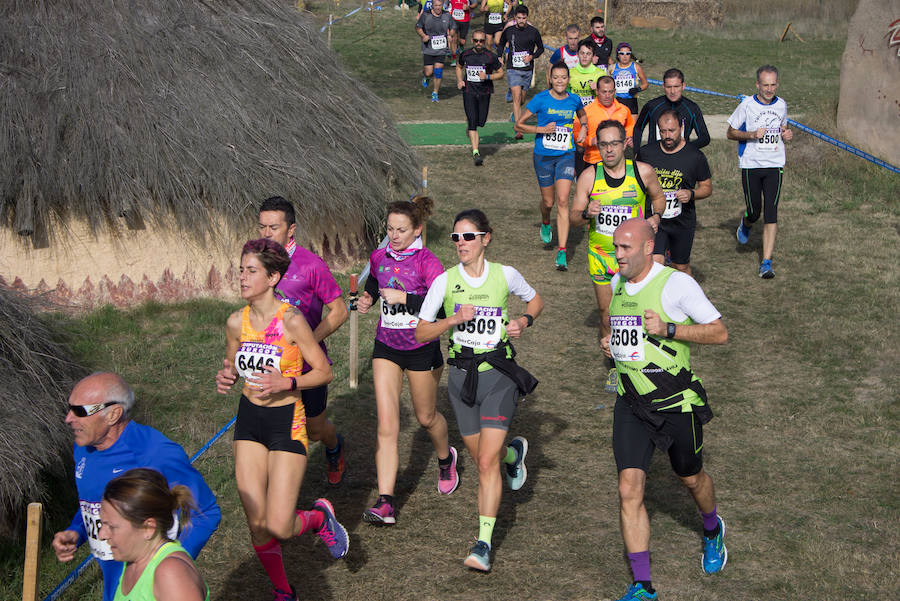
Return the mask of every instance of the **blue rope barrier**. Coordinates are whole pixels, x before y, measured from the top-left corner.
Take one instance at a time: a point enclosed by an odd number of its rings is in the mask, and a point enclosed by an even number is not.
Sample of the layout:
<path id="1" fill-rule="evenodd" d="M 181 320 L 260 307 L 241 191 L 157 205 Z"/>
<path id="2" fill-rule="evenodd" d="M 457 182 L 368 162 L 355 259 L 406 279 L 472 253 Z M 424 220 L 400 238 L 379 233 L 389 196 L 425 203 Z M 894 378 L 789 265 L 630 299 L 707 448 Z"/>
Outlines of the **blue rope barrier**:
<path id="1" fill-rule="evenodd" d="M 89 555 L 86 559 L 73 570 L 45 597 L 43 601 L 56 601 L 65 590 L 81 575 L 94 560 L 94 555 Z M 189 459 L 192 464 L 198 459 L 220 438 L 234 425 L 237 416 L 235 415 L 210 439 Z"/>
<path id="2" fill-rule="evenodd" d="M 324 33 L 328 27 L 357 13 L 361 11 L 367 5 L 371 5 L 374 9 L 374 5 L 380 4 L 385 0 L 375 0 L 372 2 L 367 2 L 364 5 L 352 10 L 345 15 L 332 20 L 331 22 L 321 27 L 320 33 Z M 381 6 L 377 9 L 381 11 Z"/>

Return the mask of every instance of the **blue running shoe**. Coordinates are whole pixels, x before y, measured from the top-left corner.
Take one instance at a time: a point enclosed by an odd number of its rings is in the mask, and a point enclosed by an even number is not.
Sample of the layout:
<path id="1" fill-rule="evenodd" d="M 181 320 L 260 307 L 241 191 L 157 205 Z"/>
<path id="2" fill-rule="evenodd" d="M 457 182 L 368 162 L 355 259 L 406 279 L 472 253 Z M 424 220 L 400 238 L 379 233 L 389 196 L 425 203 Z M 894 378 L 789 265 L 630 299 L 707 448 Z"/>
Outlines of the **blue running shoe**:
<path id="1" fill-rule="evenodd" d="M 336 519 L 332 505 L 327 499 L 321 498 L 314 502 L 312 509 L 320 511 L 324 514 L 325 519 L 321 528 L 317 533 L 320 538 L 326 545 L 333 558 L 338 559 L 344 557 L 347 553 L 349 546 L 349 538 L 346 530 Z"/>
<path id="2" fill-rule="evenodd" d="M 645 589 L 641 583 L 633 583 L 629 588 L 624 596 L 617 601 L 653 601 L 658 599 L 658 594 L 655 590 L 652 594 Z"/>
<path id="3" fill-rule="evenodd" d="M 421 84 L 423 88 L 427 88 L 429 84 L 429 82 L 428 77 L 423 77 Z"/>
<path id="4" fill-rule="evenodd" d="M 704 546 L 702 558 L 702 568 L 706 574 L 713 574 L 722 570 L 727 562 L 728 555 L 726 546 L 724 544 L 725 522 L 721 517 L 717 517 L 720 528 L 718 535 L 711 539 L 704 537 Z"/>
<path id="5" fill-rule="evenodd" d="M 776 277 L 773 269 L 771 260 L 767 259 L 763 260 L 760 266 L 759 273 L 760 278 L 766 279 L 770 279 Z"/>
<path id="6" fill-rule="evenodd" d="M 464 565 L 470 568 L 486 572 L 490 571 L 491 567 L 490 558 L 490 545 L 484 541 L 478 540 L 470 550 L 469 554 L 465 560 Z"/>
<path id="7" fill-rule="evenodd" d="M 511 89 L 508 89 L 506 94 L 506 98 L 505 99 L 506 103 L 512 103 L 513 100 L 512 95 Z"/>
<path id="8" fill-rule="evenodd" d="M 521 489 L 527 479 L 527 470 L 524 462 L 528 451 L 528 441 L 523 437 L 517 436 L 508 445 L 516 450 L 516 461 L 511 464 L 506 464 L 506 480 L 511 490 L 517 490 Z"/>
<path id="9" fill-rule="evenodd" d="M 541 224 L 540 231 L 540 237 L 542 242 L 546 244 L 550 244 L 552 237 L 552 224 Z"/>
<path id="10" fill-rule="evenodd" d="M 432 92 L 431 97 L 431 101 L 437 103 L 435 102 L 439 102 L 438 92 Z"/>
<path id="11" fill-rule="evenodd" d="M 744 225 L 743 216 L 739 222 L 738 227 L 736 231 L 736 235 L 737 239 L 740 244 L 747 244 L 749 235 L 750 231 L 750 228 Z"/>

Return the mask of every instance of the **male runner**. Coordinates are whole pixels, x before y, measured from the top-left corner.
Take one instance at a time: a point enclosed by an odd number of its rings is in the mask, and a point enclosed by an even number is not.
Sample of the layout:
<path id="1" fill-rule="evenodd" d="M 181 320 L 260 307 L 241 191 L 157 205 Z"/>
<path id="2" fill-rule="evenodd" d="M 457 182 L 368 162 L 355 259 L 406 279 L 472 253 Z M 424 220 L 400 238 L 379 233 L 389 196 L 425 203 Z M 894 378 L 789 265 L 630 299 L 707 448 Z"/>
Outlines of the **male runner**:
<path id="1" fill-rule="evenodd" d="M 456 66 L 457 57 L 464 49 L 470 25 L 471 17 L 471 9 L 477 5 L 477 0 L 448 0 L 447 4 L 452 18 L 456 22 L 457 28 L 457 35 L 450 41 L 451 55 L 451 66 Z"/>
<path id="2" fill-rule="evenodd" d="M 597 146 L 597 140 L 594 134 L 601 123 L 608 120 L 616 121 L 622 124 L 625 130 L 625 148 L 632 147 L 633 141 L 634 118 L 629 108 L 618 101 L 615 94 L 615 83 L 610 75 L 601 75 L 595 84 L 596 94 L 595 100 L 587 105 L 585 109 L 587 120 L 588 135 L 582 148 L 582 160 L 579 166 L 576 153 L 576 174 L 580 174 L 587 166 L 599 164 L 603 160 L 602 153 Z M 578 133 L 578 125 L 574 131 Z"/>
<path id="3" fill-rule="evenodd" d="M 435 1 L 427 12 L 423 12 L 416 23 L 415 29 L 422 41 L 423 64 L 424 62 L 422 86 L 427 88 L 428 78 L 434 75 L 434 86 L 431 98 L 432 102 L 439 102 L 438 95 L 442 79 L 444 62 L 448 47 L 453 41 L 456 35 L 457 25 L 450 15 L 443 12 L 442 2 Z"/>
<path id="4" fill-rule="evenodd" d="M 614 411 L 613 446 L 617 466 L 622 534 L 634 581 L 620 601 L 650 601 L 658 599 L 650 574 L 650 522 L 644 499 L 645 484 L 654 447 L 667 452 L 673 469 L 691 494 L 701 513 L 703 524 L 702 570 L 709 575 L 718 572 L 726 565 L 728 556 L 724 541 L 725 523 L 717 514 L 713 480 L 704 470 L 702 461 L 703 425 L 712 418 L 705 391 L 699 378 L 690 370 L 690 343 L 724 344 L 729 336 L 719 314 L 692 277 L 652 261 L 654 235 L 652 226 L 644 219 L 629 219 L 614 231 L 615 253 L 620 272 L 612 278 L 611 331 L 601 342 L 603 352 L 614 360 L 620 374 Z"/>
<path id="5" fill-rule="evenodd" d="M 566 27 L 565 34 L 565 44 L 554 51 L 550 58 L 550 66 L 558 62 L 562 61 L 571 69 L 576 66 L 579 62 L 578 54 L 580 29 L 577 24 L 571 24 Z M 550 86 L 549 71 L 548 69 L 547 82 L 548 87 Z"/>
<path id="6" fill-rule="evenodd" d="M 664 94 L 649 101 L 642 108 L 636 122 L 637 132 L 635 138 L 635 147 L 640 148 L 644 129 L 649 128 L 647 144 L 652 144 L 660 140 L 659 132 L 655 127 L 659 116 L 665 109 L 673 109 L 677 111 L 682 126 L 681 137 L 686 141 L 694 145 L 697 149 L 701 149 L 709 144 L 710 138 L 701 110 L 697 104 L 682 95 L 685 87 L 683 74 L 679 69 L 673 68 L 664 72 L 663 81 Z M 691 142 L 690 137 L 693 132 L 696 138 Z"/>
<path id="7" fill-rule="evenodd" d="M 348 318 L 348 311 L 342 296 L 342 292 L 324 261 L 317 255 L 297 244 L 294 239 L 296 224 L 293 205 L 282 197 L 276 196 L 264 200 L 259 209 L 259 232 L 261 237 L 273 240 L 283 246 L 291 257 L 291 264 L 276 288 L 276 295 L 297 308 L 304 316 L 315 338 L 328 357 L 324 340 L 341 326 Z M 323 442 L 328 469 L 328 482 L 332 485 L 341 484 L 345 469 L 344 447 L 343 439 L 325 413 L 328 390 L 327 385 L 303 391 L 301 396 L 307 417 L 306 426 L 309 440 Z M 323 307 L 328 307 L 328 314 L 323 318 Z M 304 362 L 303 373 L 311 368 Z"/>
<path id="8" fill-rule="evenodd" d="M 639 158 L 654 168 L 666 199 L 666 208 L 655 237 L 654 260 L 664 264 L 666 252 L 670 253 L 671 267 L 691 275 L 689 260 L 696 224 L 695 201 L 709 197 L 712 191 L 711 172 L 705 155 L 693 145 L 687 143 L 681 135 L 682 125 L 681 115 L 674 109 L 666 109 L 660 113 L 655 129 L 659 132 L 660 141 L 650 143 L 639 150 Z"/>
<path id="9" fill-rule="evenodd" d="M 584 40 L 592 42 L 592 48 L 594 52 L 594 64 L 605 66 L 609 64 L 609 59 L 612 52 L 612 40 L 607 37 L 606 34 L 604 18 L 599 16 L 595 16 L 590 20 L 591 34 Z"/>
<path id="10" fill-rule="evenodd" d="M 614 229 L 628 218 L 647 216 L 655 231 L 665 210 L 665 199 L 654 170 L 650 165 L 625 158 L 626 133 L 623 125 L 618 121 L 608 120 L 600 123 L 596 131 L 597 145 L 603 161 L 597 165 L 588 165 L 578 179 L 570 216 L 571 227 L 578 227 L 590 220 L 588 243 L 588 264 L 601 317 L 601 337 L 610 335 L 609 306 L 612 298 L 611 279 L 618 271 L 612 240 Z M 615 366 L 610 368 L 607 378 L 606 390 L 613 393 L 617 386 Z"/>
<path id="11" fill-rule="evenodd" d="M 483 29 L 476 29 L 472 35 L 473 48 L 466 50 L 460 54 L 456 69 L 458 88 L 463 91 L 463 105 L 467 120 L 467 135 L 472 146 L 473 159 L 475 166 L 482 166 L 483 159 L 479 152 L 479 137 L 477 128 L 485 125 L 488 115 L 491 95 L 494 90 L 493 81 L 502 78 L 504 73 L 498 57 L 486 48 L 488 37 Z"/>
<path id="12" fill-rule="evenodd" d="M 520 4 L 514 8 L 515 20 L 515 25 L 506 28 L 501 35 L 498 53 L 506 70 L 508 84 L 512 92 L 513 104 L 512 122 L 517 123 L 520 118 L 526 90 L 530 87 L 534 72 L 534 61 L 545 51 L 540 32 L 532 25 L 528 23 L 529 9 L 524 4 Z M 517 131 L 515 135 L 515 139 L 522 139 L 522 133 Z M 506 49 L 509 45 L 509 56 L 506 56 Z"/>
<path id="13" fill-rule="evenodd" d="M 584 40 L 579 43 L 577 55 L 578 64 L 569 68 L 569 91 L 577 95 L 580 99 L 587 113 L 587 107 L 593 103 L 597 93 L 597 82 L 599 77 L 607 74 L 606 67 L 593 64 L 593 43 Z M 575 160 L 575 174 L 576 178 L 584 169 L 586 165 L 584 158 L 585 149 L 584 144 L 580 143 L 576 145 Z M 574 135 L 578 135 L 580 131 L 580 123 L 575 122 L 574 127 Z M 614 93 L 609 96 L 609 102 L 615 102 Z M 592 130 L 596 130 L 597 121 Z M 627 108 L 623 107 L 621 109 L 627 112 Z M 590 121 L 588 124 L 590 132 Z"/>
<path id="14" fill-rule="evenodd" d="M 787 128 L 787 107 L 785 101 L 776 95 L 778 84 L 778 69 L 771 65 L 763 65 L 757 71 L 756 94 L 744 98 L 728 120 L 727 138 L 738 141 L 739 163 L 746 207 L 737 228 L 736 237 L 740 244 L 747 244 L 751 226 L 764 214 L 764 224 L 762 238 L 762 261 L 759 268 L 759 277 L 766 279 L 774 278 L 772 259 L 777 231 L 777 208 L 781 192 L 785 157 L 784 142 L 791 141 L 794 132 Z"/>

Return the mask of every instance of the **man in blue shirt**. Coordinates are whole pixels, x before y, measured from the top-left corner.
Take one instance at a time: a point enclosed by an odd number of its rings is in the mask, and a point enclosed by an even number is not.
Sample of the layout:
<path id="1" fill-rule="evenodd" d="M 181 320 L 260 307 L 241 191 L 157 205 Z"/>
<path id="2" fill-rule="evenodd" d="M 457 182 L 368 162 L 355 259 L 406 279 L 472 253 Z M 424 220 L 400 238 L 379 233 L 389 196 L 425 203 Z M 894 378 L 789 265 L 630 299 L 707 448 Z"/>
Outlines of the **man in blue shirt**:
<path id="1" fill-rule="evenodd" d="M 75 441 L 74 447 L 75 479 L 80 506 L 69 528 L 55 534 L 52 544 L 59 560 L 65 562 L 73 559 L 78 546 L 87 541 L 103 572 L 104 588 L 103 601 L 113 601 L 123 564 L 114 560 L 108 543 L 97 536 L 100 528 L 99 510 L 104 490 L 108 481 L 130 469 L 140 467 L 156 469 L 164 475 L 171 486 L 184 485 L 190 489 L 197 509 L 191 512 L 190 523 L 178 532 L 178 524 L 168 536 L 178 539 L 192 557 L 196 556 L 216 529 L 221 519 L 221 513 L 214 495 L 199 472 L 192 467 L 183 448 L 152 428 L 131 421 L 130 414 L 134 405 L 134 392 L 121 377 L 112 373 L 95 373 L 78 382 L 71 393 L 65 421 L 73 430 Z"/>

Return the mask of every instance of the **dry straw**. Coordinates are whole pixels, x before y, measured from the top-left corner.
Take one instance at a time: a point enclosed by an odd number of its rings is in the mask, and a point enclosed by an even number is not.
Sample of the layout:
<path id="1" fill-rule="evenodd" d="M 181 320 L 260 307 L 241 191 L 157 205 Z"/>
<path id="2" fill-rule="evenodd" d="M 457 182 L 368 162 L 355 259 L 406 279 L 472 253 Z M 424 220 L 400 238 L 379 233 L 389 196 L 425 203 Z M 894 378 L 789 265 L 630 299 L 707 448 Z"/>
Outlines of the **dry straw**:
<path id="1" fill-rule="evenodd" d="M 38 240 L 64 241 L 64 228 L 54 226 L 74 217 L 87 220 L 95 232 L 108 227 L 114 232 L 125 223 L 179 227 L 206 234 L 221 222 L 245 231 L 261 199 L 279 193 L 295 202 L 305 238 L 322 243 L 322 251 L 346 255 L 381 223 L 385 202 L 417 185 L 418 169 L 414 152 L 402 141 L 383 102 L 345 72 L 307 15 L 297 12 L 292 3 L 267 0 L 239 1 L 153 0 L 137 3 L 86 1 L 8 0 L 0 4 L 0 218 L 0 222 Z"/>

